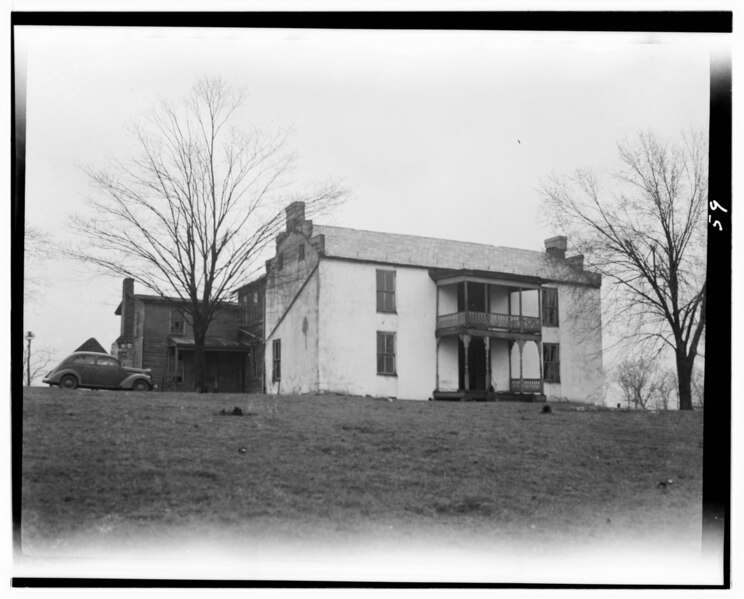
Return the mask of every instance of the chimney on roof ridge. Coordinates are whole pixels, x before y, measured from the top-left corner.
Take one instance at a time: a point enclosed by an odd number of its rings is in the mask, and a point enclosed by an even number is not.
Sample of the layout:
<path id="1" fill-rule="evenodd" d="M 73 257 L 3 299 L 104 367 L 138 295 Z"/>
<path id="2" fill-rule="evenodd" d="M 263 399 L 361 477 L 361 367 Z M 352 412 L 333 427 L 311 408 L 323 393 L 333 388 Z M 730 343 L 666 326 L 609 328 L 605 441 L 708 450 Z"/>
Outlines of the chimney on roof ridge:
<path id="1" fill-rule="evenodd" d="M 285 207 L 286 221 L 286 231 L 298 230 L 300 229 L 305 220 L 305 203 L 301 201 L 296 201 Z"/>
<path id="2" fill-rule="evenodd" d="M 544 241 L 546 253 L 551 256 L 565 260 L 565 256 L 567 248 L 567 236 L 556 236 L 547 239 Z"/>
<path id="3" fill-rule="evenodd" d="M 134 337 L 134 278 L 126 278 L 123 280 L 122 291 L 121 335 L 129 341 Z"/>
<path id="4" fill-rule="evenodd" d="M 574 256 L 566 258 L 566 262 L 570 265 L 578 270 L 584 270 L 584 256 L 580 254 Z"/>

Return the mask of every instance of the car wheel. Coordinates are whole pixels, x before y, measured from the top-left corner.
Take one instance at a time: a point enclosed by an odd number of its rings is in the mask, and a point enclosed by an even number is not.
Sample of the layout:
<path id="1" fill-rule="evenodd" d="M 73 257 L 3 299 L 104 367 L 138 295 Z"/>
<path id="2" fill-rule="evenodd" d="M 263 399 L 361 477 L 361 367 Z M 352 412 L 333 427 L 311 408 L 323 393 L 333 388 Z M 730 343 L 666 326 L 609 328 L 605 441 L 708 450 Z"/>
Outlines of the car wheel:
<path id="1" fill-rule="evenodd" d="M 63 376 L 60 380 L 59 384 L 60 388 L 73 389 L 77 388 L 78 384 L 77 378 L 73 375 L 68 374 L 68 375 Z"/>
<path id="2" fill-rule="evenodd" d="M 146 391 L 150 390 L 150 384 L 143 380 L 137 380 L 133 385 L 133 390 L 136 391 Z"/>

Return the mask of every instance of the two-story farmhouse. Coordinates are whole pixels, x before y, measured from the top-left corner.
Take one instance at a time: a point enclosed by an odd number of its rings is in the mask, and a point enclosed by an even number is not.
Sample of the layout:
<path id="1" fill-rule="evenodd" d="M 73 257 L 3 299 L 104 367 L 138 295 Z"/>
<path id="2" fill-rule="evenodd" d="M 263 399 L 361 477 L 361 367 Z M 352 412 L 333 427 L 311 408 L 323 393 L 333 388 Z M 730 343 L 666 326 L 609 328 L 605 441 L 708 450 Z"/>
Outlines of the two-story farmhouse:
<path id="1" fill-rule="evenodd" d="M 263 288 L 264 382 L 267 393 L 302 393 L 322 391 L 413 399 L 498 399 L 518 394 L 522 397 L 563 397 L 578 401 L 601 402 L 603 381 L 600 306 L 600 276 L 584 270 L 582 256 L 566 257 L 566 237 L 546 239 L 544 252 L 317 225 L 305 219 L 303 203 L 297 202 L 287 207 L 287 229 L 277 239 L 275 256 L 267 262 L 267 275 L 254 285 L 239 290 L 239 305 L 248 307 L 262 301 L 252 294 Z"/>
<path id="2" fill-rule="evenodd" d="M 151 369 L 153 382 L 162 390 L 193 390 L 194 339 L 192 330 L 181 308 L 182 302 L 176 298 L 166 299 L 158 296 L 134 294 L 134 282 L 130 277 L 123 281 L 122 300 L 115 313 L 121 317 L 121 334 L 112 347 L 112 354 L 118 357 L 124 365 Z M 250 379 L 247 372 L 252 345 L 239 330 L 239 309 L 237 304 L 226 303 L 221 307 L 209 328 L 206 341 L 207 388 L 211 391 L 236 392 L 247 391 L 247 383 Z"/>

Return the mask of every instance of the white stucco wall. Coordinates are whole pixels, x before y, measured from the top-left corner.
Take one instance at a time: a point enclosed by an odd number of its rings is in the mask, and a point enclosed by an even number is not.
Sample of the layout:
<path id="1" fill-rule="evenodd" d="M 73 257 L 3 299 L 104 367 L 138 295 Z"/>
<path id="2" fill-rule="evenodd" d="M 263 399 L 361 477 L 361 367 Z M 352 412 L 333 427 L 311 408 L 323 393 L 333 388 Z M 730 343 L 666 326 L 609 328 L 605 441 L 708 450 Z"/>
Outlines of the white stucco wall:
<path id="1" fill-rule="evenodd" d="M 458 308 L 457 295 L 457 284 L 453 284 L 449 285 L 445 285 L 438 287 L 439 299 L 439 315 L 443 315 L 456 313 Z"/>
<path id="2" fill-rule="evenodd" d="M 440 338 L 438 354 L 439 382 L 439 391 L 457 391 L 459 384 L 458 342 L 458 336 L 449 336 Z"/>
<path id="3" fill-rule="evenodd" d="M 522 377 L 525 379 L 534 379 L 540 377 L 540 358 L 537 343 L 531 340 L 524 343 L 522 353 Z M 512 347 L 511 357 L 512 371 L 512 378 L 518 379 L 520 374 L 520 352 L 518 343 L 516 341 Z"/>
<path id="4" fill-rule="evenodd" d="M 542 327 L 542 343 L 558 343 L 560 347 L 560 383 L 546 383 L 543 390 L 548 398 L 564 398 L 574 401 L 602 404 L 604 399 L 604 382 L 602 362 L 601 316 L 600 289 L 557 284 L 551 286 L 558 287 L 559 327 Z"/>
<path id="5" fill-rule="evenodd" d="M 509 354 L 508 341 L 499 339 L 491 339 L 491 351 L 490 355 L 491 367 L 491 380 L 495 391 L 508 391 L 510 383 L 509 378 Z"/>
<path id="6" fill-rule="evenodd" d="M 318 274 L 317 270 L 307 281 L 289 310 L 273 332 L 267 339 L 265 346 L 265 368 L 267 393 L 306 393 L 318 390 Z M 272 380 L 273 340 L 281 339 L 281 379 L 277 382 Z"/>
<path id="7" fill-rule="evenodd" d="M 535 317 L 539 316 L 538 299 L 539 290 L 535 289 L 522 289 L 522 315 Z M 511 291 L 511 314 L 515 315 L 519 315 L 519 291 Z"/>
<path id="8" fill-rule="evenodd" d="M 436 384 L 436 340 L 435 335 L 436 287 L 427 270 L 403 267 L 390 267 L 336 260 L 322 260 L 319 266 L 319 328 L 321 332 L 319 347 L 319 384 L 321 390 L 353 394 L 394 397 L 404 399 L 429 399 Z M 376 307 L 376 272 L 378 268 L 396 271 L 396 314 L 378 313 Z M 396 376 L 377 375 L 376 335 L 377 331 L 396 332 Z"/>
<path id="9" fill-rule="evenodd" d="M 507 287 L 493 285 L 489 285 L 490 305 L 490 313 L 508 314 L 509 308 L 509 293 Z"/>

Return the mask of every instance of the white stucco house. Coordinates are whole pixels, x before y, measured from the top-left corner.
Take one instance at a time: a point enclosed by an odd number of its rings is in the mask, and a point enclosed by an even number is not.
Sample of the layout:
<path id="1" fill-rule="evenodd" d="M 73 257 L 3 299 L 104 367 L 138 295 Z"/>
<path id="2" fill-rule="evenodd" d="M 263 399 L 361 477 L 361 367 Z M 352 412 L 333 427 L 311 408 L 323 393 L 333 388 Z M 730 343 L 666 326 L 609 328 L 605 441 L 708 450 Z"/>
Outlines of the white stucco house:
<path id="1" fill-rule="evenodd" d="M 583 256 L 566 257 L 567 238 L 560 236 L 545 240 L 545 252 L 319 225 L 305 219 L 305 206 L 300 201 L 288 206 L 286 230 L 277 239 L 275 256 L 267 262 L 264 315 L 265 389 L 270 394 L 325 392 L 413 399 L 564 399 L 601 404 L 603 386 L 599 275 L 583 270 Z"/>

